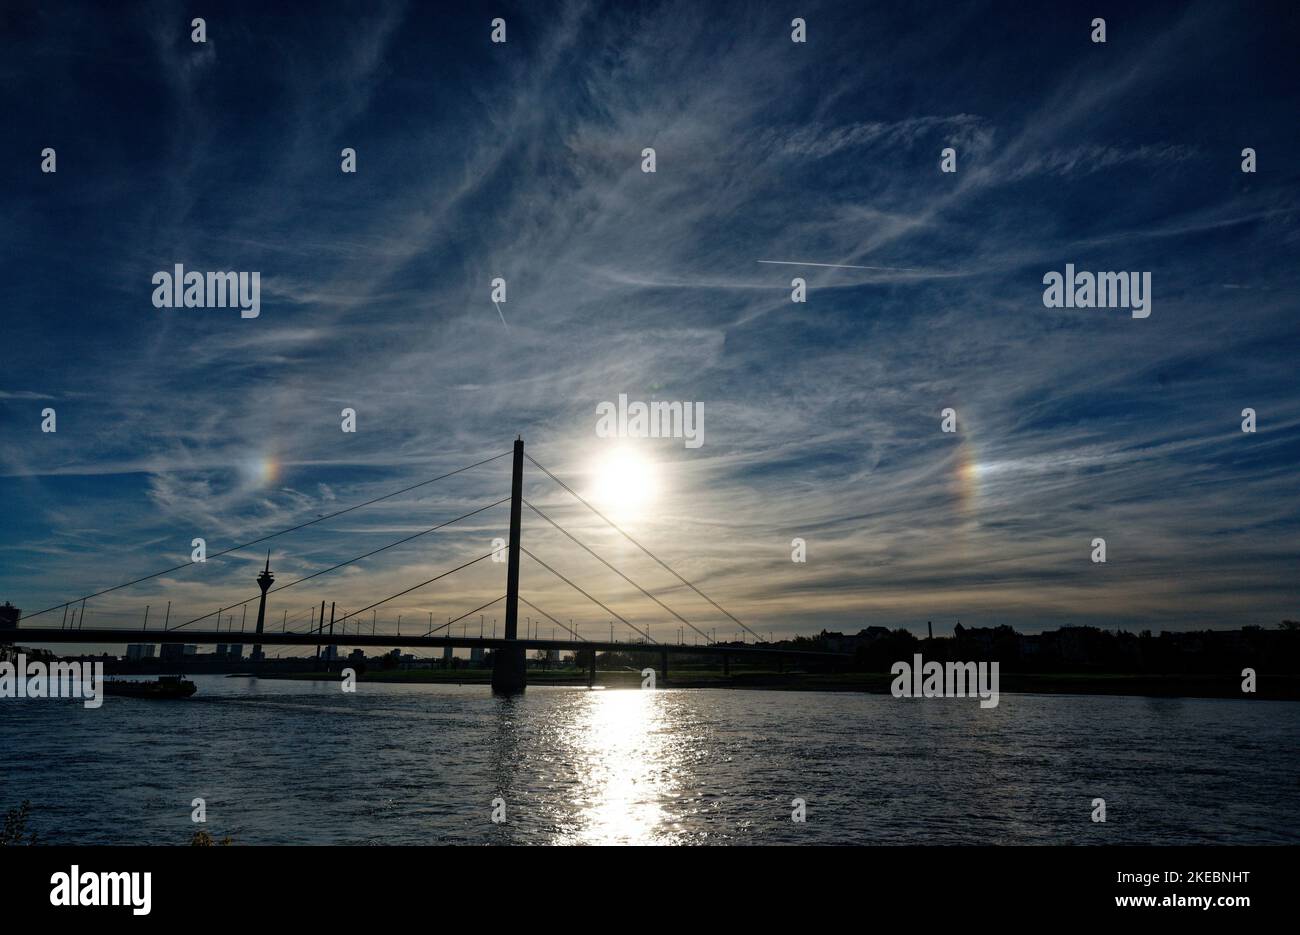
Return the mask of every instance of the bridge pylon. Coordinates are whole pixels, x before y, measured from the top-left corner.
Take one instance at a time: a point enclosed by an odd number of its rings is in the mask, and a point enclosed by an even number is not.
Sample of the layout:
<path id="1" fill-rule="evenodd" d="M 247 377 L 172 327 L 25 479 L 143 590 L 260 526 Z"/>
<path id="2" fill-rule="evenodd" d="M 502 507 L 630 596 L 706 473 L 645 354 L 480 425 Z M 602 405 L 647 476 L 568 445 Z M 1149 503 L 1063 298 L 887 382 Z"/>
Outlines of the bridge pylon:
<path id="1" fill-rule="evenodd" d="M 517 640 L 518 598 L 524 442 L 518 437 L 514 443 L 507 570 L 507 584 L 504 638 L 509 641 Z M 492 690 L 498 694 L 516 694 L 524 691 L 526 684 L 525 649 L 520 646 L 508 645 L 495 651 L 493 657 Z"/>

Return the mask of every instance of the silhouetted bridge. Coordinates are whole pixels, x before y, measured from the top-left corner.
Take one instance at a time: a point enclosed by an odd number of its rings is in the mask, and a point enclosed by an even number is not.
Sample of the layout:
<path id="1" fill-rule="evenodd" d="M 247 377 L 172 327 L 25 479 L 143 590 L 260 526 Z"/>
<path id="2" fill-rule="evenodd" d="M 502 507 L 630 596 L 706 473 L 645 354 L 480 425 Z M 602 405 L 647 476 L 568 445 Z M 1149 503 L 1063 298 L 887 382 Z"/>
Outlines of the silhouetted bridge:
<path id="1" fill-rule="evenodd" d="M 454 648 L 479 648 L 495 652 L 515 649 L 526 652 L 531 650 L 589 652 L 588 668 L 594 671 L 596 652 L 610 652 L 660 655 L 658 676 L 667 680 L 669 672 L 668 656 L 672 654 L 719 656 L 725 672 L 732 661 L 769 661 L 821 663 L 848 661 L 850 655 L 794 650 L 777 646 L 720 644 L 696 645 L 573 639 L 514 639 L 483 637 L 400 636 L 390 633 L 322 636 L 318 645 L 423 649 Z M 148 642 L 182 644 L 231 644 L 239 631 L 142 630 L 138 628 L 94 628 L 87 630 L 23 627 L 21 631 L 23 641 L 34 643 L 127 643 Z M 265 632 L 257 637 L 262 645 L 317 645 L 316 633 L 298 632 Z M 239 671 L 251 670 L 255 667 L 245 659 L 238 664 Z M 336 659 L 331 667 L 336 668 L 346 660 Z"/>
<path id="2" fill-rule="evenodd" d="M 476 648 L 492 651 L 494 692 L 521 692 L 526 684 L 526 650 L 565 650 L 589 653 L 588 666 L 594 671 L 596 652 L 648 653 L 661 656 L 661 677 L 667 677 L 669 654 L 710 655 L 720 657 L 725 671 L 731 660 L 785 660 L 808 663 L 837 663 L 850 658 L 843 654 L 794 650 L 771 644 L 646 548 L 531 457 L 527 459 L 559 486 L 755 640 L 755 644 L 719 642 L 610 563 L 522 496 L 524 441 L 516 440 L 512 450 L 371 500 L 209 555 L 209 559 L 235 552 L 513 454 L 512 496 L 271 590 L 270 556 L 257 582 L 262 594 L 175 625 L 170 624 L 170 609 L 163 626 L 135 628 L 85 628 L 77 623 L 76 608 L 79 603 L 84 624 L 86 601 L 197 564 L 192 561 L 22 616 L 16 629 L 0 632 L 2 641 L 32 643 L 100 643 L 231 644 L 238 637 L 255 641 L 254 661 L 261 659 L 263 645 L 334 645 L 417 648 Z M 266 629 L 266 594 L 278 592 L 442 528 L 506 502 L 510 502 L 510 529 L 506 560 L 506 594 L 421 633 L 377 632 L 373 622 L 369 633 L 358 615 L 494 556 L 492 551 L 336 619 L 333 606 L 326 624 L 324 604 L 309 630 Z M 666 613 L 704 639 L 704 643 L 662 643 L 613 610 L 521 545 L 521 513 L 524 505 L 663 609 Z M 587 639 L 519 594 L 519 556 L 524 554 L 637 634 L 636 641 Z M 501 601 L 505 601 L 505 628 L 503 637 L 452 636 L 452 625 Z M 518 605 L 522 601 L 573 639 L 518 638 Z M 249 632 L 220 629 L 221 614 L 258 600 L 257 628 Z M 62 609 L 65 618 L 61 626 L 32 626 L 24 621 Z M 216 616 L 219 628 L 201 630 L 188 627 Z M 73 623 L 68 622 L 68 609 L 73 607 Z M 355 621 L 352 632 L 347 632 L 348 621 Z"/>

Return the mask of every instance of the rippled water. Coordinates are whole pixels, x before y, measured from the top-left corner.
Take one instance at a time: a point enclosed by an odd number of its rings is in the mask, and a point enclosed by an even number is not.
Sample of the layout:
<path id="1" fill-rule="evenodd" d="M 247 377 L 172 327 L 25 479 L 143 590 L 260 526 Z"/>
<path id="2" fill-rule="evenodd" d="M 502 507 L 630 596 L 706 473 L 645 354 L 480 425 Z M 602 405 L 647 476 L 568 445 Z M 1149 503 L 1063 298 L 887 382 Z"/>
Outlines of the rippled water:
<path id="1" fill-rule="evenodd" d="M 533 687 L 520 699 L 494 699 L 485 687 L 360 684 L 356 694 L 342 694 L 337 684 L 195 676 L 200 692 L 187 702 L 164 702 L 112 697 L 97 711 L 66 701 L 0 700 L 0 810 L 31 799 L 34 827 L 48 843 L 186 843 L 192 833 L 191 800 L 206 799 L 209 832 L 246 844 L 303 843 L 1300 843 L 1300 703 L 1004 694 L 996 710 L 965 700 L 896 699 L 878 695 L 718 690 L 602 691 Z M 807 802 L 807 823 L 791 822 L 791 799 Z M 1096 797 L 1106 799 L 1107 823 L 1089 820 Z M 490 820 L 497 796 L 505 800 L 506 822 Z"/>

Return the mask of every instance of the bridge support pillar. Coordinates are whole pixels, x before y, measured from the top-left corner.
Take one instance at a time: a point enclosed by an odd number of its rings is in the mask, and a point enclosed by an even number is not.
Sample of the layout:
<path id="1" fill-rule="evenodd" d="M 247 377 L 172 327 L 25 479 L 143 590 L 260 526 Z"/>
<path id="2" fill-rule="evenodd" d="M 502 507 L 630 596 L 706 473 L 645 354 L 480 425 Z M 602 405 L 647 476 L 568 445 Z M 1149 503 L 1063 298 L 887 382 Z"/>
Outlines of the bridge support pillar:
<path id="1" fill-rule="evenodd" d="M 594 683 L 596 675 L 596 653 L 594 649 L 590 651 L 588 666 L 588 685 L 589 689 L 594 687 Z"/>
<path id="2" fill-rule="evenodd" d="M 730 677 L 729 657 L 725 654 L 722 655 L 723 673 L 724 677 Z"/>
<path id="3" fill-rule="evenodd" d="M 525 650 L 521 647 L 509 647 L 496 650 L 493 654 L 492 691 L 497 694 L 518 694 L 526 689 L 526 669 Z"/>
<path id="4" fill-rule="evenodd" d="M 661 680 L 666 683 L 668 681 L 669 675 L 668 654 L 666 650 L 662 650 L 661 653 Z"/>

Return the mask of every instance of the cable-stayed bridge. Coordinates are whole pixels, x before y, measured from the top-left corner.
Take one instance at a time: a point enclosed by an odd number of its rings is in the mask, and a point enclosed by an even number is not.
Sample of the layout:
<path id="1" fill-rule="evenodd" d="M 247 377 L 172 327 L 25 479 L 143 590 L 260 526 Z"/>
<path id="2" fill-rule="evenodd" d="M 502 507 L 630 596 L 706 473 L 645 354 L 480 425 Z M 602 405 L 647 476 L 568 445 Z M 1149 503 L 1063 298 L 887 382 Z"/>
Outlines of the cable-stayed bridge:
<path id="1" fill-rule="evenodd" d="M 748 658 L 834 661 L 845 658 L 837 654 L 791 650 L 770 643 L 666 563 L 524 451 L 523 439 L 516 439 L 513 449 L 369 500 L 213 553 L 207 559 L 234 553 L 511 456 L 513 464 L 510 496 L 274 588 L 269 553 L 265 567 L 257 579 L 261 594 L 172 625 L 169 612 L 162 627 L 148 628 L 147 614 L 142 627 L 84 628 L 86 601 L 188 568 L 198 561 L 180 564 L 22 616 L 16 628 L 1 632 L 5 642 L 56 643 L 128 643 L 141 642 L 207 644 L 231 643 L 234 632 L 219 625 L 224 613 L 257 602 L 256 629 L 240 636 L 254 640 L 253 662 L 263 659 L 263 645 L 336 645 L 423 648 L 479 648 L 492 651 L 494 692 L 521 692 L 526 684 L 525 652 L 529 650 L 587 650 L 588 664 L 594 670 L 596 651 L 628 651 L 660 653 L 662 676 L 667 676 L 669 653 L 720 655 L 725 670 L 730 659 Z M 336 618 L 334 606 L 326 622 L 324 601 L 307 629 L 287 629 L 287 611 L 280 630 L 266 626 L 267 597 L 364 560 L 508 502 L 510 506 L 509 538 L 505 548 L 505 594 L 422 632 L 377 632 L 374 609 L 498 555 L 495 549 Z M 721 642 L 652 593 L 523 496 L 523 477 L 525 460 L 755 641 Z M 521 544 L 522 508 L 526 508 L 657 605 L 671 619 L 682 624 L 677 642 L 661 642 L 620 614 Z M 520 561 L 523 555 L 594 604 L 615 620 L 636 634 L 635 642 L 586 638 L 524 596 L 519 591 Z M 505 606 L 505 629 L 502 637 L 454 635 L 453 625 L 502 601 Z M 533 634 L 518 635 L 520 602 L 567 634 L 567 638 L 539 639 Z M 62 611 L 60 626 L 31 621 Z M 683 640 L 688 629 L 695 634 L 695 643 Z M 372 611 L 369 633 L 363 615 Z"/>

